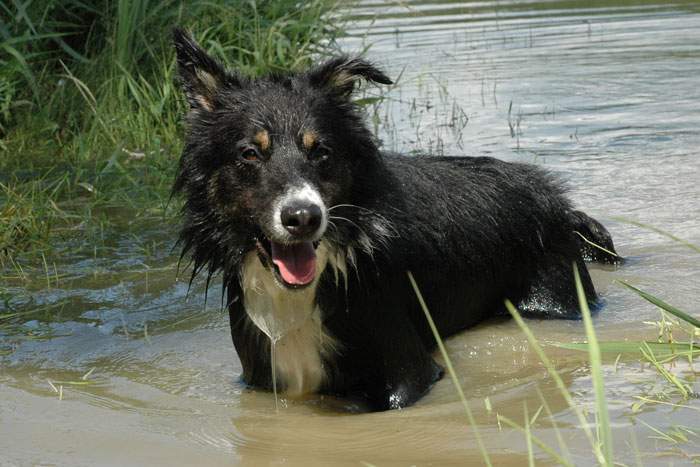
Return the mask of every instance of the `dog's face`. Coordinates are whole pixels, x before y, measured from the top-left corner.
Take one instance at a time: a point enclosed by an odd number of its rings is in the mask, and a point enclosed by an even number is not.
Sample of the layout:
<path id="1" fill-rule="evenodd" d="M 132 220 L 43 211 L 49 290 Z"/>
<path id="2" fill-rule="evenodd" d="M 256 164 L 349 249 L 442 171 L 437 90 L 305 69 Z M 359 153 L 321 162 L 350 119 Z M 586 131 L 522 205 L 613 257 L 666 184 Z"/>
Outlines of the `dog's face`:
<path id="1" fill-rule="evenodd" d="M 316 250 L 329 224 L 329 211 L 334 206 L 350 202 L 357 174 L 362 172 L 369 158 L 377 156 L 374 142 L 351 101 L 351 93 L 359 79 L 388 84 L 392 82 L 377 69 L 361 59 L 337 58 L 305 73 L 248 79 L 226 71 L 208 55 L 185 33 L 176 30 L 175 38 L 181 82 L 190 104 L 188 135 L 175 188 L 186 193 L 190 220 L 211 223 L 206 229 L 237 231 L 239 236 L 228 235 L 224 232 L 207 232 L 209 240 L 215 233 L 222 243 L 245 234 L 246 244 L 243 248 L 256 249 L 261 262 L 275 277 L 280 286 L 291 289 L 308 287 L 317 276 Z"/>

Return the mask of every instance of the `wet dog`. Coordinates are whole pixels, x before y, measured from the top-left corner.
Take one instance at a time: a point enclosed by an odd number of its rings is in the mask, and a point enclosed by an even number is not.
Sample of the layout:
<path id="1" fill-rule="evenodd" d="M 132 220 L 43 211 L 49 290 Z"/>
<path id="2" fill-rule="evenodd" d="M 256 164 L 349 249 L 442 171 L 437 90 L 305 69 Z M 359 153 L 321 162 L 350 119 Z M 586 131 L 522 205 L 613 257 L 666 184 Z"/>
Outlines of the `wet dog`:
<path id="1" fill-rule="evenodd" d="M 381 152 L 352 97 L 359 81 L 390 85 L 391 79 L 363 58 L 337 57 L 302 73 L 276 74 L 254 79 L 229 71 L 202 50 L 188 34 L 178 29 L 174 35 L 180 79 L 189 104 L 186 141 L 173 191 L 184 195 L 182 242 L 184 254 L 192 257 L 195 272 L 221 273 L 227 297 L 233 341 L 243 366 L 243 381 L 256 387 L 271 388 L 274 383 L 290 396 L 318 392 L 361 398 L 374 410 L 405 407 L 419 400 L 443 374 L 430 354 L 436 345 L 407 277 L 407 270 L 414 274 L 443 338 L 504 311 L 504 299 L 511 299 L 526 316 L 544 318 L 577 318 L 579 314 L 571 265 L 577 266 L 589 303 L 596 304 L 597 296 L 583 260 L 617 262 L 611 237 L 600 223 L 572 207 L 561 184 L 542 168 L 483 157 L 411 157 Z M 591 247 L 583 237 L 609 251 Z"/>

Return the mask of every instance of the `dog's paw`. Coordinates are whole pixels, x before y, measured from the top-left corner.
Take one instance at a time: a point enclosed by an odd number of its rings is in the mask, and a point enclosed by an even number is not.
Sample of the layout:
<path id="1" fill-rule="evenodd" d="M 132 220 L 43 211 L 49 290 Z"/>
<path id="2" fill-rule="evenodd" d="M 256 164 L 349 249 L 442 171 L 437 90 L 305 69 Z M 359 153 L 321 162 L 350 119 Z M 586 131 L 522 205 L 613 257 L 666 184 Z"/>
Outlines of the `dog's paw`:
<path id="1" fill-rule="evenodd" d="M 374 410 L 385 410 L 400 409 L 411 406 L 424 396 L 431 388 L 434 384 L 442 378 L 445 370 L 430 358 L 430 364 L 425 366 L 422 371 L 418 372 L 412 377 L 406 377 L 398 381 L 385 383 L 383 390 L 376 392 L 374 397 L 370 397 L 370 404 Z"/>

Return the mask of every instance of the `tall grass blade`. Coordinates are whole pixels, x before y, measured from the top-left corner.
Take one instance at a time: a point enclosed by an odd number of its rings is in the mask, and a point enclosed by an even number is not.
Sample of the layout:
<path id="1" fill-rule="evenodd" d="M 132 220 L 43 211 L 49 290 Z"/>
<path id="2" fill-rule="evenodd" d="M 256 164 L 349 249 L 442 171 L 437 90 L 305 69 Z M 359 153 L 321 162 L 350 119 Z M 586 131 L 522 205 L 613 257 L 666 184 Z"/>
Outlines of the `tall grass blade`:
<path id="1" fill-rule="evenodd" d="M 586 238 L 584 235 L 577 231 L 573 232 L 578 235 L 581 238 L 588 244 L 614 257 L 616 257 L 620 258 L 620 256 L 614 252 L 609 250 L 598 244 Z"/>
<path id="2" fill-rule="evenodd" d="M 529 436 L 532 442 L 535 444 L 548 454 L 557 462 L 562 465 L 569 467 L 574 467 L 573 463 L 560 455 L 535 435 L 530 432 Z M 498 413 L 497 417 L 499 421 L 512 428 L 519 430 L 525 434 L 527 429 L 519 425 L 507 417 Z"/>
<path id="3" fill-rule="evenodd" d="M 650 342 L 609 341 L 605 342 L 599 342 L 599 348 L 601 352 L 618 354 L 629 353 L 640 353 L 643 346 L 647 345 L 656 351 L 657 355 L 664 357 L 674 355 L 696 355 L 700 354 L 700 345 L 684 342 L 664 343 L 666 342 Z M 589 343 L 555 343 L 554 345 L 558 347 L 570 350 L 585 351 L 589 351 Z"/>
<path id="4" fill-rule="evenodd" d="M 536 391 L 547 416 L 551 423 L 561 451 L 562 455 L 566 458 L 570 458 L 571 456 L 557 423 L 547 401 L 538 385 L 536 387 Z M 561 460 L 558 461 L 563 464 Z"/>
<path id="5" fill-rule="evenodd" d="M 529 343 L 546 369 L 548 373 L 555 383 L 561 394 L 578 419 L 580 425 L 587 437 L 597 459 L 601 464 L 605 464 L 605 459 L 596 441 L 590 428 L 589 423 L 578 405 L 574 401 L 564 382 L 551 361 L 546 355 L 533 333 L 524 321 L 516 308 L 509 300 L 505 300 L 505 306 L 520 328 L 525 335 Z"/>
<path id="6" fill-rule="evenodd" d="M 641 419 L 638 419 L 638 421 L 658 435 L 658 438 L 662 439 L 670 443 L 671 444 L 676 444 L 678 443 L 674 438 L 654 427 Z"/>
<path id="7" fill-rule="evenodd" d="M 641 349 L 644 357 L 650 362 L 663 377 L 678 389 L 684 399 L 687 399 L 691 392 L 691 388 L 668 370 L 658 361 L 657 357 L 653 352 L 649 346 L 645 346 Z"/>
<path id="8" fill-rule="evenodd" d="M 700 253 L 700 246 L 696 245 L 678 237 L 664 230 L 654 226 L 636 221 L 622 217 L 613 217 L 615 220 L 633 225 L 649 230 L 653 231 L 657 233 L 673 240 L 699 253 Z"/>
<path id="9" fill-rule="evenodd" d="M 491 461 L 480 434 L 476 423 L 453 366 L 439 333 L 412 273 L 407 270 L 407 275 L 417 297 L 444 360 L 449 374 L 456 389 L 465 410 L 467 417 L 475 435 L 476 440 L 482 455 L 484 461 L 487 466 L 492 467 Z"/>
<path id="10" fill-rule="evenodd" d="M 637 288 L 623 281 L 617 281 L 618 283 L 631 290 L 649 302 L 669 313 L 675 316 L 697 328 L 700 328 L 700 320 L 652 295 Z"/>
<path id="11" fill-rule="evenodd" d="M 39 90 L 33 75 L 29 66 L 25 59 L 24 55 L 15 48 L 6 43 L 0 43 L 0 49 L 3 49 L 7 54 L 12 55 L 15 59 L 20 65 L 19 69 L 21 73 L 22 73 L 33 92 L 34 95 L 37 99 L 39 96 Z"/>
<path id="12" fill-rule="evenodd" d="M 604 465 L 609 466 L 613 466 L 613 456 L 612 435 L 605 391 L 602 369 L 602 359 L 600 349 L 593 325 L 590 311 L 586 295 L 583 288 L 577 266 L 574 262 L 573 267 L 577 293 L 584 324 L 589 345 L 589 357 L 591 368 L 591 374 L 595 394 L 598 424 L 600 434 L 599 441 L 602 445 L 602 450 L 605 460 Z"/>
<path id="13" fill-rule="evenodd" d="M 525 435 L 528 453 L 528 463 L 529 467 L 535 467 L 532 432 L 531 431 L 531 425 L 528 412 L 527 407 L 526 401 L 523 401 L 523 406 L 525 431 Z"/>

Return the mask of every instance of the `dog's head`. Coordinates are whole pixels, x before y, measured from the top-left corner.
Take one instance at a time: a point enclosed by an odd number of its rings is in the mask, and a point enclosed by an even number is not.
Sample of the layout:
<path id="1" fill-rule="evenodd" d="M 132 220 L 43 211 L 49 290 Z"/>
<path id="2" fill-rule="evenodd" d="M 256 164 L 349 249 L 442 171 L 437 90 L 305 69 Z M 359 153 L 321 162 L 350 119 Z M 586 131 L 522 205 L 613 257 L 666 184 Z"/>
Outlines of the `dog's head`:
<path id="1" fill-rule="evenodd" d="M 192 249 L 196 263 L 208 263 L 209 269 L 227 268 L 225 255 L 241 255 L 256 248 L 262 264 L 269 268 L 283 288 L 302 288 L 310 284 L 321 271 L 317 271 L 315 251 L 329 226 L 329 208 L 352 201 L 354 182 L 379 157 L 373 138 L 350 96 L 360 80 L 391 85 L 391 80 L 369 63 L 359 58 L 337 57 L 303 73 L 273 75 L 252 79 L 227 70 L 197 45 L 187 33 L 176 29 L 174 36 L 180 80 L 190 106 L 186 142 L 175 187 L 186 195 L 186 224 L 183 234 L 187 249 Z"/>

